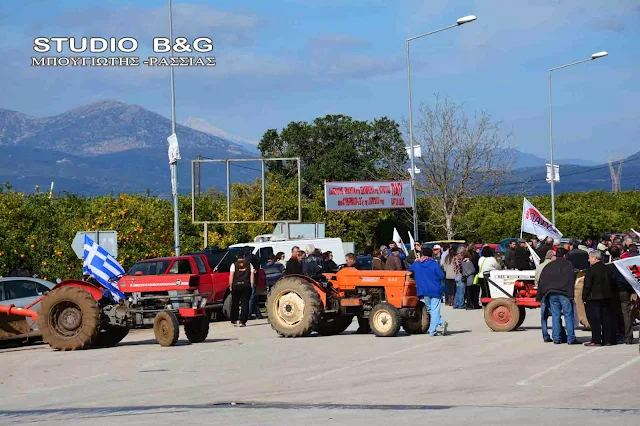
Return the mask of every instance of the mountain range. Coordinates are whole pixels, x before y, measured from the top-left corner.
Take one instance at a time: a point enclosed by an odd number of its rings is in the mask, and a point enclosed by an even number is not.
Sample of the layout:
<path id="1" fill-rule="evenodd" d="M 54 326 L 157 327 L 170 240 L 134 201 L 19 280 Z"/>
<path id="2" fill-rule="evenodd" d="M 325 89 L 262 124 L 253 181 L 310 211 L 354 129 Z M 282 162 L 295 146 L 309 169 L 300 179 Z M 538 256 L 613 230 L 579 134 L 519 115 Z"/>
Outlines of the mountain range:
<path id="1" fill-rule="evenodd" d="M 8 182 L 19 191 L 32 192 L 37 185 L 47 191 L 51 182 L 55 182 L 54 190 L 84 195 L 106 194 L 112 192 L 142 193 L 148 191 L 151 195 L 168 196 L 171 188 L 167 149 L 167 138 L 171 132 L 171 123 L 169 119 L 139 106 L 113 101 L 102 101 L 80 107 L 52 117 L 34 117 L 15 111 L 0 109 L 0 183 Z M 260 154 L 255 143 L 230 135 L 204 120 L 191 118 L 176 126 L 182 160 L 179 164 L 179 189 L 181 193 L 189 193 L 191 189 L 191 161 L 200 154 L 210 159 L 259 158 Z M 611 183 L 608 165 L 575 159 L 557 159 L 555 163 L 560 164 L 560 182 L 556 187 L 557 192 L 576 192 L 596 189 L 611 190 Z M 514 166 L 502 190 L 506 193 L 547 194 L 550 186 L 545 181 L 547 160 L 534 155 L 513 150 Z M 202 191 L 213 185 L 224 191 L 226 185 L 226 172 L 224 163 L 207 163 L 202 166 Z M 625 159 L 621 185 L 622 189 L 634 189 L 640 186 L 640 174 L 634 172 L 640 164 L 640 152 Z M 244 182 L 259 177 L 259 162 L 242 165 L 231 163 L 231 181 Z"/>
<path id="2" fill-rule="evenodd" d="M 46 191 L 53 180 L 56 190 L 86 195 L 103 194 L 111 192 L 149 192 L 155 195 L 168 195 L 171 189 L 167 138 L 171 132 L 171 123 L 169 119 L 136 105 L 130 105 L 114 101 L 103 101 L 79 107 L 56 116 L 39 118 L 14 111 L 0 109 L 0 150 L 3 154 L 0 160 L 0 182 L 9 182 L 16 190 L 32 192 L 37 184 Z M 201 131 L 179 124 L 176 128 L 182 160 L 179 164 L 179 192 L 189 192 L 191 187 L 191 160 L 196 159 L 198 154 L 215 159 L 259 157 L 255 150 L 218 135 Z M 208 164 L 202 166 L 202 190 L 214 185 L 219 188 L 226 188 L 226 172 L 224 164 Z M 232 166 L 232 181 L 245 181 L 260 175 L 249 169 Z"/>

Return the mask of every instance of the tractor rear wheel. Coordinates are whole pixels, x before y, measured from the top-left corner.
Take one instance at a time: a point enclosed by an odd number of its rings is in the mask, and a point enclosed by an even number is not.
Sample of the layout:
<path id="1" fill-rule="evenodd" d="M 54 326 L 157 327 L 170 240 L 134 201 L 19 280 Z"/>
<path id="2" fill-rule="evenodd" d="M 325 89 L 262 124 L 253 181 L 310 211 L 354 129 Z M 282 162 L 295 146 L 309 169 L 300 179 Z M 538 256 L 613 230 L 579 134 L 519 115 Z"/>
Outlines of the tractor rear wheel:
<path id="1" fill-rule="evenodd" d="M 332 318 L 328 320 L 321 320 L 316 326 L 315 331 L 319 334 L 323 336 L 328 336 L 340 334 L 346 330 L 351 324 L 353 320 L 353 315 L 339 315 L 339 316 Z"/>
<path id="2" fill-rule="evenodd" d="M 189 341 L 193 343 L 198 343 L 202 342 L 207 338 L 209 330 L 209 320 L 207 316 L 198 316 L 200 317 L 195 317 L 185 323 L 184 327 L 185 333 Z"/>
<path id="3" fill-rule="evenodd" d="M 517 329 L 521 326 L 525 320 L 526 316 L 526 308 L 523 306 L 518 306 L 519 312 L 519 319 L 515 329 Z"/>
<path id="4" fill-rule="evenodd" d="M 402 326 L 406 333 L 411 334 L 423 334 L 429 329 L 430 316 L 424 303 L 425 302 L 420 301 L 416 307 L 415 312 L 415 316 L 411 317 L 407 317 L 403 318 L 402 322 Z"/>
<path id="5" fill-rule="evenodd" d="M 93 344 L 94 346 L 103 348 L 108 347 L 112 347 L 116 345 L 128 335 L 129 329 L 125 327 L 107 325 L 99 331 Z"/>
<path id="6" fill-rule="evenodd" d="M 100 321 L 100 313 L 97 302 L 90 293 L 80 287 L 66 286 L 51 291 L 42 301 L 39 309 L 38 326 L 42 334 L 43 340 L 53 348 L 63 351 L 81 349 L 91 344 L 96 338 Z"/>
<path id="7" fill-rule="evenodd" d="M 308 336 L 320 322 L 323 308 L 320 296 L 313 285 L 304 279 L 295 277 L 287 277 L 279 280 L 272 289 L 267 300 L 267 314 L 272 328 L 280 335 L 284 337 L 299 337 Z"/>
<path id="8" fill-rule="evenodd" d="M 179 324 L 176 315 L 170 311 L 161 311 L 154 317 L 153 328 L 155 337 L 158 343 L 162 346 L 174 346 L 178 340 L 179 334 Z"/>
<path id="9" fill-rule="evenodd" d="M 507 332 L 516 329 L 520 318 L 520 309 L 512 299 L 502 298 L 497 298 L 489 302 L 484 309 L 484 316 L 486 324 L 494 331 L 501 332 Z"/>
<path id="10" fill-rule="evenodd" d="M 399 310 L 388 302 L 381 302 L 374 306 L 369 315 L 369 323 L 372 330 L 377 337 L 392 337 L 398 334 L 401 324 L 401 315 Z"/>

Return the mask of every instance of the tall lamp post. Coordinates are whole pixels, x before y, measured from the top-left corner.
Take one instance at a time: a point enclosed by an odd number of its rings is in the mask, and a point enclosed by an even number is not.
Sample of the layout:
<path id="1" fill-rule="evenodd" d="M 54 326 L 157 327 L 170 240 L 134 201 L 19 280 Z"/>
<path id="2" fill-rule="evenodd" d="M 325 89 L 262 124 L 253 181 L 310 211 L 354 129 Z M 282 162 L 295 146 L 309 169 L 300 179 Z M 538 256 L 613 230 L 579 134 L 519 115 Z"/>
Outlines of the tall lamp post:
<path id="1" fill-rule="evenodd" d="M 418 227 L 417 200 L 416 197 L 416 190 L 415 175 L 416 171 L 415 162 L 415 149 L 413 135 L 412 110 L 411 83 L 410 58 L 410 42 L 414 40 L 447 30 L 477 20 L 476 16 L 472 15 L 468 15 L 458 19 L 455 24 L 433 31 L 409 38 L 406 41 L 406 55 L 407 67 L 408 89 L 409 124 L 409 146 L 411 167 L 410 171 L 412 194 L 413 228 L 413 234 L 416 240 L 419 240 Z"/>
<path id="2" fill-rule="evenodd" d="M 555 181 L 554 158 L 553 148 L 552 129 L 552 71 L 580 64 L 604 57 L 608 55 L 607 51 L 603 51 L 592 54 L 590 58 L 553 68 L 549 70 L 549 136 L 550 158 L 550 174 L 551 196 L 552 223 L 555 225 Z"/>
<path id="3" fill-rule="evenodd" d="M 172 193 L 174 212 L 174 250 L 176 256 L 180 256 L 179 223 L 178 196 L 178 176 L 177 161 L 180 159 L 177 145 L 176 130 L 175 99 L 174 74 L 174 69 L 171 65 L 170 70 L 171 109 L 171 135 L 170 140 L 172 137 L 175 145 L 175 152 L 177 153 L 177 157 L 173 160 L 170 159 L 170 165 L 172 189 Z M 173 47 L 172 14 L 172 0 L 169 0 L 169 33 L 171 46 L 170 55 L 172 58 L 174 54 Z M 171 142 L 170 143 L 170 152 L 171 150 Z"/>

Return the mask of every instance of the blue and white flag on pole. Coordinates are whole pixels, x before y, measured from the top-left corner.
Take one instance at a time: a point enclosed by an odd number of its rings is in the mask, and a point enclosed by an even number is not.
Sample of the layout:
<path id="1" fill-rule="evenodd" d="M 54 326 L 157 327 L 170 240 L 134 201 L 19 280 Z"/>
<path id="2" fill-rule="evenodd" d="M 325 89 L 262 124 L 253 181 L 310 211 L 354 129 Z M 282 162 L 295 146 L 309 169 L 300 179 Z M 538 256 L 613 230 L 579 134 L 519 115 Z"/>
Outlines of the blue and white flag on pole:
<path id="1" fill-rule="evenodd" d="M 110 292 L 116 302 L 126 297 L 120 290 L 117 283 L 117 278 L 125 274 L 124 270 L 117 260 L 102 247 L 85 234 L 84 241 L 84 258 L 83 273 L 89 274 Z"/>

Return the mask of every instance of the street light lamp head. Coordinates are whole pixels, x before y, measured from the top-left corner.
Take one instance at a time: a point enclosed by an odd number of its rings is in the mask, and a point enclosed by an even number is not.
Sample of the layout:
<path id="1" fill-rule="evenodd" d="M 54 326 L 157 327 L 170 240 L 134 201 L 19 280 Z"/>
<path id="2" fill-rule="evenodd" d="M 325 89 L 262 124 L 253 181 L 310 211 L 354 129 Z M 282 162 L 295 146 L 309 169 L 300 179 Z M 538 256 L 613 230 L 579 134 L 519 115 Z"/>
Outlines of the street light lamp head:
<path id="1" fill-rule="evenodd" d="M 591 55 L 591 58 L 592 60 L 607 56 L 609 54 L 605 51 L 600 51 L 602 52 L 598 52 Z"/>
<path id="2" fill-rule="evenodd" d="M 474 15 L 469 15 L 459 18 L 457 21 L 457 25 L 462 25 L 476 20 L 478 18 Z"/>

